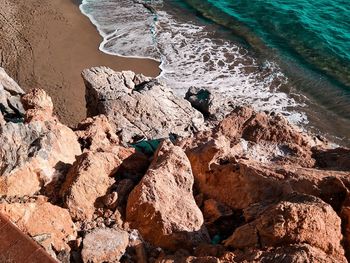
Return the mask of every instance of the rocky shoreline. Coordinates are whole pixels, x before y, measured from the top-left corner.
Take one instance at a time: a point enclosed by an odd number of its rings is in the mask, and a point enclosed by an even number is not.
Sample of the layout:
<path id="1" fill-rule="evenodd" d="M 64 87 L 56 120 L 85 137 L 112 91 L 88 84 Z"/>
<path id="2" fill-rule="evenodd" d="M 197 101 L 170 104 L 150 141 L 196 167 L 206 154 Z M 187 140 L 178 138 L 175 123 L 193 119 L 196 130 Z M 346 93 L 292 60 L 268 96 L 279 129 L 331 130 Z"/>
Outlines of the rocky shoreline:
<path id="1" fill-rule="evenodd" d="M 224 105 L 209 91 L 192 88 L 186 95 L 187 100 L 178 97 L 161 82 L 129 71 L 117 72 L 105 67 L 86 69 L 82 74 L 85 84 L 88 117 L 73 128 L 65 126 L 54 116 L 52 99 L 42 89 L 34 89 L 26 93 L 0 68 L 0 212 L 10 218 L 18 227 L 41 245 L 58 261 L 67 262 L 346 262 L 350 255 L 350 148 L 334 148 L 323 139 L 306 134 L 290 124 L 282 116 L 272 113 L 259 113 L 245 107 L 235 107 L 228 102 Z"/>

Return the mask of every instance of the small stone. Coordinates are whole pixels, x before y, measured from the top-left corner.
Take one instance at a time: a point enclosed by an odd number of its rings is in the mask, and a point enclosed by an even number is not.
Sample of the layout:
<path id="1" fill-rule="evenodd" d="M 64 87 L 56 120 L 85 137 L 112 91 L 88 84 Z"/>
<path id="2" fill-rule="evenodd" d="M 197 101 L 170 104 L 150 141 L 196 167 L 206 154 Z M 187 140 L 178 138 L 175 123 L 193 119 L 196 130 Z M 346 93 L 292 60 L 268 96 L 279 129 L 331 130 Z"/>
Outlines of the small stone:
<path id="1" fill-rule="evenodd" d="M 82 258 L 84 263 L 117 262 L 118 262 L 125 252 L 129 242 L 129 236 L 127 232 L 122 230 L 118 229 L 99 228 L 92 231 L 91 233 L 87 234 L 83 240 Z"/>

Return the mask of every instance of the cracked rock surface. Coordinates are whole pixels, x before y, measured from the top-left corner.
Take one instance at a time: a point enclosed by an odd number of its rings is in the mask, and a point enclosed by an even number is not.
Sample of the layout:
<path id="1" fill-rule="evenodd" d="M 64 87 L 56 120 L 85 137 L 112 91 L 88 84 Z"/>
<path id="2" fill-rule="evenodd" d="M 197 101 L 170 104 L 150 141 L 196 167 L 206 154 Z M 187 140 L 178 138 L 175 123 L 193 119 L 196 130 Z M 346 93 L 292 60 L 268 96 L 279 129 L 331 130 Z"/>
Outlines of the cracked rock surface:
<path id="1" fill-rule="evenodd" d="M 117 72 L 105 67 L 98 67 L 82 71 L 82 75 L 86 86 L 86 95 L 88 116 L 92 116 L 102 114 L 106 115 L 123 142 L 134 142 L 140 139 L 153 139 L 166 138 L 172 135 L 186 137 L 203 128 L 204 120 L 203 115 L 198 111 L 193 108 L 189 102 L 175 95 L 172 90 L 156 79 L 151 79 L 140 75 L 136 75 L 131 71 Z"/>

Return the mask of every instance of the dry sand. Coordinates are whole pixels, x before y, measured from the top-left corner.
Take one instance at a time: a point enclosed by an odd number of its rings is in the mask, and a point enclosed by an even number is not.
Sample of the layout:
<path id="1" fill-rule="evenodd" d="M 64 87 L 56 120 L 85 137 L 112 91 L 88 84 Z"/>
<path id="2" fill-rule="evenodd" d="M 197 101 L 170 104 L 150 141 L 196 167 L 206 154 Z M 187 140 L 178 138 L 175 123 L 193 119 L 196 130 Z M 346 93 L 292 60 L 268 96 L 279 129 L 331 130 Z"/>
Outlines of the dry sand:
<path id="1" fill-rule="evenodd" d="M 0 66 L 5 68 L 12 77 L 16 79 L 25 90 L 35 87 L 43 88 L 50 94 L 54 101 L 56 108 L 56 112 L 62 121 L 71 125 L 75 124 L 85 117 L 85 88 L 80 74 L 83 69 L 95 66 L 107 66 L 117 70 L 130 70 L 150 76 L 157 76 L 159 72 L 158 63 L 152 60 L 127 58 L 107 55 L 98 50 L 101 39 L 97 31 L 88 18 L 81 14 L 78 7 L 70 0 L 0 0 L 0 46 Z"/>

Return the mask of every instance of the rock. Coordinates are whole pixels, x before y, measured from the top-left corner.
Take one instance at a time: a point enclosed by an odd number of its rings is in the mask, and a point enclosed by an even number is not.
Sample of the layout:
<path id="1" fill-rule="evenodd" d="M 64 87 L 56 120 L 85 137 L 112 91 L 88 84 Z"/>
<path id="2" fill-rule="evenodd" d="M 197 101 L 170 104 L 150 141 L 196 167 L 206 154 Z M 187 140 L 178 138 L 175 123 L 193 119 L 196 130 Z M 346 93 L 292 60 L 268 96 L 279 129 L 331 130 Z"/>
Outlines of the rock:
<path id="1" fill-rule="evenodd" d="M 138 76 L 131 72 L 117 72 L 105 67 L 99 67 L 86 70 L 84 70 L 82 75 L 86 86 L 86 95 L 88 116 L 94 116 L 100 114 L 105 114 L 108 118 L 116 132 L 124 143 L 130 143 L 135 142 L 143 138 L 152 139 L 166 138 L 173 134 L 180 136 L 189 136 L 195 131 L 203 128 L 203 118 L 202 114 L 192 108 L 189 102 L 174 95 L 173 91 L 157 80 L 149 80 L 142 77 Z"/>
<path id="2" fill-rule="evenodd" d="M 301 146 L 305 146 L 310 143 L 311 139 L 299 129 L 295 126 L 291 125 L 282 115 L 277 114 L 273 115 L 269 115 L 265 113 L 255 112 L 252 108 L 246 107 L 237 107 L 218 125 L 217 130 L 232 140 L 235 138 L 242 138 L 248 141 L 258 143 L 261 141 L 266 141 L 286 144 L 291 143 Z"/>
<path id="3" fill-rule="evenodd" d="M 130 222 L 132 228 L 138 229 L 144 238 L 156 246 L 174 250 L 183 247 L 187 247 L 191 248 L 203 242 L 208 242 L 207 232 L 203 226 L 204 221 L 203 216 L 196 204 L 192 193 L 193 179 L 190 164 L 184 152 L 179 147 L 173 146 L 169 141 L 164 141 L 160 146 L 149 169 L 138 185 L 134 189 L 129 196 L 127 207 L 127 221 Z"/>
<path id="4" fill-rule="evenodd" d="M 219 113 L 220 107 L 222 107 L 226 104 L 219 100 L 219 95 L 217 95 L 206 89 L 201 88 L 191 87 L 187 92 L 185 96 L 185 99 L 189 101 L 194 108 L 201 112 L 204 116 L 208 117 L 217 118 Z"/>
<path id="5" fill-rule="evenodd" d="M 222 245 L 203 244 L 196 248 L 194 252 L 194 256 L 199 257 L 207 257 L 207 256 L 219 258 L 223 256 L 225 254 L 226 250 L 226 248 Z"/>
<path id="6" fill-rule="evenodd" d="M 158 81 L 129 71 L 119 73 L 107 68 L 94 68 L 83 72 L 87 93 L 89 118 L 81 122 L 74 131 L 60 123 L 53 113 L 52 99 L 42 90 L 36 89 L 24 95 L 18 86 L 0 69 L 0 206 L 0 212 L 9 216 L 22 230 L 44 246 L 48 252 L 63 262 L 80 259 L 81 248 L 83 262 L 117 262 L 126 253 L 122 260 L 148 262 L 346 262 L 343 250 L 350 259 L 350 194 L 349 148 L 332 148 L 325 142 L 309 136 L 290 124 L 281 115 L 258 113 L 247 107 L 237 107 L 219 123 L 220 114 L 231 104 L 223 105 L 221 99 L 203 89 L 191 89 L 186 97 L 210 119 L 204 127 L 202 115 Z M 163 137 L 175 137 L 189 137 L 178 141 L 176 147 Z M 67 210 L 52 204 L 63 204 Z M 79 239 L 72 218 L 78 228 Z M 37 192 L 46 195 L 37 197 Z"/>
<path id="7" fill-rule="evenodd" d="M 78 220 L 91 220 L 96 207 L 96 201 L 97 199 L 106 195 L 108 190 L 114 184 L 114 179 L 111 177 L 119 167 L 123 160 L 135 152 L 131 149 L 126 149 L 122 147 L 115 147 L 111 152 L 94 152 L 88 151 L 79 156 L 69 171 L 60 193 L 73 219 Z"/>
<path id="8" fill-rule="evenodd" d="M 25 106 L 35 110 L 32 116 L 26 123 L 20 123 L 6 122 L 1 125 L 0 130 L 0 141 L 4 143 L 0 149 L 0 195 L 16 196 L 31 195 L 37 192 L 43 187 L 63 176 L 66 170 L 75 160 L 75 156 L 81 154 L 80 146 L 76 136 L 72 130 L 58 122 L 55 118 L 47 114 L 41 115 L 44 110 L 40 110 L 42 105 L 50 104 L 51 101 L 44 91 L 39 92 L 36 90 L 26 94 L 25 99 L 30 97 L 33 103 Z M 39 106 L 35 106 L 36 101 Z M 47 98 L 48 102 L 43 101 Z M 42 116 L 37 118 L 34 116 Z"/>
<path id="9" fill-rule="evenodd" d="M 344 259 L 344 251 L 341 245 L 342 238 L 341 229 L 341 221 L 332 207 L 315 197 L 306 195 L 293 194 L 286 196 L 279 202 L 266 201 L 261 204 L 256 204 L 248 208 L 244 212 L 245 219 L 248 223 L 236 229 L 232 236 L 225 241 L 225 246 L 233 247 L 237 249 L 278 247 L 286 245 L 301 244 L 307 244 L 322 250 L 327 254 L 336 257 Z"/>
<path id="10" fill-rule="evenodd" d="M 0 212 L 9 217 L 10 220 L 18 226 L 20 230 L 29 235 L 39 242 L 50 254 L 53 248 L 56 252 L 65 251 L 69 252 L 70 248 L 68 242 L 75 239 L 77 235 L 74 224 L 67 210 L 51 204 L 38 198 L 38 201 L 27 203 L 13 203 L 9 204 L 5 203 L 0 204 Z"/>
<path id="11" fill-rule="evenodd" d="M 233 214 L 233 211 L 228 207 L 223 204 L 220 203 L 213 199 L 209 199 L 204 202 L 203 212 L 206 222 L 211 223 L 222 217 L 227 216 L 229 216 Z"/>
<path id="12" fill-rule="evenodd" d="M 222 262 L 217 258 L 213 257 L 199 257 L 189 256 L 173 255 L 169 255 L 167 256 L 161 257 L 158 259 L 157 259 L 156 263 L 199 263 L 218 263 Z"/>
<path id="13" fill-rule="evenodd" d="M 25 111 L 21 102 L 20 99 L 24 92 L 13 79 L 9 77 L 6 73 L 3 68 L 0 67 L 0 112 L 3 116 L 4 120 L 9 121 L 18 122 L 24 117 Z"/>
<path id="14" fill-rule="evenodd" d="M 4 125 L 6 122 L 2 113 L 1 112 L 0 110 L 0 126 Z"/>
<path id="15" fill-rule="evenodd" d="M 350 172 L 327 171 L 308 168 L 303 168 L 290 165 L 269 165 L 247 160 L 236 160 L 238 161 L 221 164 L 212 164 L 208 172 L 197 171 L 195 167 L 199 167 L 199 163 L 194 166 L 194 174 L 197 189 L 208 197 L 224 204 L 233 209 L 243 209 L 254 203 L 269 199 L 275 199 L 286 194 L 297 192 L 317 196 L 330 204 L 338 212 L 348 190 L 345 185 L 349 184 Z"/>
<path id="16" fill-rule="evenodd" d="M 134 77 L 133 81 L 135 85 L 136 86 L 146 83 L 152 80 L 152 78 L 150 77 L 145 76 L 142 74 L 136 74 Z"/>
<path id="17" fill-rule="evenodd" d="M 342 206 L 339 213 L 342 220 L 343 231 L 344 239 L 343 241 L 345 250 L 346 251 L 346 255 L 349 260 L 350 256 L 350 196 L 349 191 L 346 195 L 345 199 L 342 204 Z"/>
<path id="18" fill-rule="evenodd" d="M 311 246 L 306 244 L 297 244 L 295 245 L 290 245 L 276 248 L 272 248 L 264 250 L 256 249 L 251 249 L 243 251 L 235 251 L 234 255 L 231 253 L 227 253 L 227 259 L 230 259 L 226 262 L 262 262 L 266 263 L 285 262 L 296 263 L 303 262 L 326 263 L 344 263 L 348 261 L 343 257 L 336 257 L 332 255 L 326 253 L 320 249 Z M 225 262 L 225 256 L 220 259 Z"/>
<path id="19" fill-rule="evenodd" d="M 103 150 L 107 150 L 114 146 L 119 144 L 119 140 L 118 136 L 114 133 L 112 128 L 106 116 L 100 115 L 92 118 L 88 118 L 77 125 L 75 132 L 82 147 L 82 149 L 92 151 Z"/>
<path id="20" fill-rule="evenodd" d="M 193 159 L 193 155 L 205 155 L 205 162 L 200 165 L 204 170 L 210 163 L 218 162 L 220 159 L 241 158 L 255 160 L 264 163 L 297 164 L 306 167 L 314 167 L 316 161 L 312 157 L 313 154 L 311 148 L 317 145 L 315 141 L 309 136 L 303 133 L 297 128 L 289 124 L 286 119 L 279 115 L 275 115 L 271 116 L 264 113 L 256 113 L 251 108 L 237 107 L 232 113 L 227 116 L 210 132 L 205 132 L 199 133 L 193 138 L 182 141 L 179 145 L 185 149 L 190 159 Z"/>
<path id="21" fill-rule="evenodd" d="M 102 198 L 103 205 L 107 208 L 111 210 L 115 210 L 118 207 L 125 207 L 129 195 L 135 185 L 133 181 L 129 179 L 123 179 L 118 182 L 112 186 L 112 192 L 106 195 Z"/>
<path id="22" fill-rule="evenodd" d="M 179 254 L 162 256 L 158 258 L 156 262 L 169 263 L 185 262 L 192 263 L 199 263 L 216 262 L 229 263 L 233 262 L 242 263 L 251 262 L 256 263 L 261 262 L 268 263 L 285 262 L 296 263 L 303 262 L 326 263 L 344 263 L 348 261 L 343 257 L 341 258 L 330 255 L 319 249 L 306 244 L 298 244 L 296 245 L 291 245 L 263 250 L 256 248 L 253 249 L 237 250 L 233 252 L 226 252 L 222 255 L 218 256 L 213 256 L 209 254 L 208 256 L 192 256 Z"/>
<path id="23" fill-rule="evenodd" d="M 321 168 L 324 169 L 335 170 L 346 171 L 350 171 L 350 149 L 341 147 L 333 149 L 327 149 L 317 148 L 313 149 L 313 157 L 316 161 L 316 166 Z"/>
<path id="24" fill-rule="evenodd" d="M 24 107 L 26 111 L 25 116 L 25 118 L 26 122 L 39 121 L 46 121 L 51 119 L 55 119 L 53 115 L 53 104 L 51 98 L 47 95 L 45 91 L 41 89 L 32 89 L 31 91 L 23 96 L 21 100 Z"/>
<path id="25" fill-rule="evenodd" d="M 112 192 L 102 197 L 102 202 L 106 208 L 107 208 L 111 210 L 117 209 L 116 208 L 118 204 L 118 193 L 116 192 Z"/>
<path id="26" fill-rule="evenodd" d="M 129 236 L 127 232 L 119 229 L 107 229 L 99 228 L 101 229 L 96 229 L 86 235 L 83 241 L 82 258 L 83 262 L 86 263 L 114 262 L 118 262 L 125 252 L 129 242 Z"/>
<path id="27" fill-rule="evenodd" d="M 128 197 L 135 185 L 133 181 L 129 179 L 122 179 L 117 185 L 115 190 L 118 194 L 117 204 L 118 206 L 126 204 Z"/>
<path id="28" fill-rule="evenodd" d="M 245 155 L 260 161 L 266 162 L 270 161 L 284 163 L 289 163 L 298 164 L 304 167 L 314 167 L 315 161 L 312 157 L 311 147 L 315 146 L 316 142 L 309 136 L 296 127 L 290 124 L 283 116 L 278 114 L 274 115 L 268 115 L 265 113 L 256 113 L 251 109 L 238 107 L 221 122 L 217 128 L 223 135 L 230 139 L 231 143 L 234 141 L 234 138 L 247 142 L 245 148 Z M 260 155 L 258 159 L 256 155 Z"/>
<path id="29" fill-rule="evenodd" d="M 130 231 L 129 239 L 128 254 L 129 259 L 133 262 L 142 263 L 147 263 L 152 260 L 148 257 L 146 249 L 145 243 L 139 232 L 135 229 L 134 229 Z M 156 248 L 156 254 L 159 254 L 157 250 Z"/>

